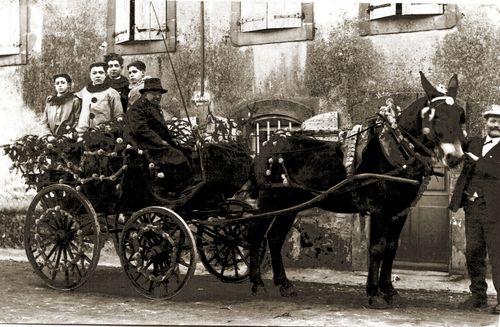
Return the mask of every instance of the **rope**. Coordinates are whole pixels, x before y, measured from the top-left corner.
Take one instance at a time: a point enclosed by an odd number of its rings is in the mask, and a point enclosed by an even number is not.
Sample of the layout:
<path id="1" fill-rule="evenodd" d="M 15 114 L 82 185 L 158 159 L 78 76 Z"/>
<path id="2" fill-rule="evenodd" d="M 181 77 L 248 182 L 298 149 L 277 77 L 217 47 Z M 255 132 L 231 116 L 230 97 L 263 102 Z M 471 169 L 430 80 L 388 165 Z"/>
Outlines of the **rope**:
<path id="1" fill-rule="evenodd" d="M 176 72 L 169 52 L 168 53 L 168 48 L 164 33 L 162 31 L 158 16 L 154 6 L 152 2 L 150 0 L 150 5 L 153 10 L 158 26 L 158 29 L 162 37 L 163 42 L 165 46 L 166 51 L 169 62 L 172 69 L 174 78 L 176 82 L 183 106 L 186 116 L 188 122 L 192 131 L 193 131 L 193 126 L 189 118 L 189 115 L 185 101 Z M 197 133 L 192 133 L 195 134 Z"/>

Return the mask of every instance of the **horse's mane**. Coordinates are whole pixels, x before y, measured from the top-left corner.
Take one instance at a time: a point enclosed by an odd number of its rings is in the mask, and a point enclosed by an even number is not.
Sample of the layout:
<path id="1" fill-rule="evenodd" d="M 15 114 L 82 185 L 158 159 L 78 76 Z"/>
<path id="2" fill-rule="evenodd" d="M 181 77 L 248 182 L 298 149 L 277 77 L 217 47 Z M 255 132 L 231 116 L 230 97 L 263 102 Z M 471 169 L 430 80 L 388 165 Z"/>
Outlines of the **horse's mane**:
<path id="1" fill-rule="evenodd" d="M 421 117 L 420 112 L 427 102 L 427 97 L 424 96 L 416 100 L 403 110 L 401 114 L 398 119 L 398 125 L 400 126 L 408 132 L 413 135 L 417 135 L 420 133 L 421 123 Z"/>

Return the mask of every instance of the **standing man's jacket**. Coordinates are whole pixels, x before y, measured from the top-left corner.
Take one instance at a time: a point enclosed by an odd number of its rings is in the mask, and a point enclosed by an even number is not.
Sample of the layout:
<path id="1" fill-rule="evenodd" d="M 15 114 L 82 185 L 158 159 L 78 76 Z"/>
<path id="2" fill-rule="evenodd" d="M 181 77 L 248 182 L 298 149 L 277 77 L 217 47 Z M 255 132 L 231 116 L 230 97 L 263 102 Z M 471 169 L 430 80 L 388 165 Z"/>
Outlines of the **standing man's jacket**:
<path id="1" fill-rule="evenodd" d="M 479 197 L 483 197 L 487 207 L 489 218 L 500 222 L 500 142 L 487 152 L 483 158 L 482 153 L 482 148 L 486 138 L 471 138 L 465 147 L 465 151 L 470 152 L 479 157 L 477 161 L 472 160 L 466 155 L 463 169 L 457 181 L 453 195 L 449 207 L 454 212 L 460 208 L 466 206 L 469 197 L 473 197 L 475 192 Z"/>
<path id="2" fill-rule="evenodd" d="M 141 149 L 147 150 L 151 158 L 156 162 L 160 164 L 169 164 L 178 165 L 187 162 L 186 156 L 173 141 L 168 130 L 167 125 L 164 119 L 160 108 L 156 105 L 147 100 L 145 96 L 141 96 L 129 109 L 125 114 L 126 124 L 125 132 L 124 136 L 127 141 L 135 145 Z M 167 141 L 168 145 L 163 144 L 162 141 Z"/>

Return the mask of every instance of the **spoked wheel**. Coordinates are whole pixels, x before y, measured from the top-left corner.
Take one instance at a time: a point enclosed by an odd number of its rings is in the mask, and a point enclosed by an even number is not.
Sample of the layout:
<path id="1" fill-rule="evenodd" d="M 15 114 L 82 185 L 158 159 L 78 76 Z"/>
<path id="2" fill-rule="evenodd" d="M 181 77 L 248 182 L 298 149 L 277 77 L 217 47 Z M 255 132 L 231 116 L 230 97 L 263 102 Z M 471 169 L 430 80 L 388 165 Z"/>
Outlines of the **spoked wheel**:
<path id="1" fill-rule="evenodd" d="M 61 184 L 53 184 L 41 190 L 35 197 L 29 206 L 26 218 L 24 234 L 24 245 L 28 259 L 35 271 L 49 287 L 61 290 L 69 290 L 78 288 L 90 279 L 96 268 L 99 259 L 101 235 L 96 213 L 88 199 L 84 195 L 67 185 Z"/>
<path id="2" fill-rule="evenodd" d="M 196 250 L 194 238 L 188 226 L 180 216 L 170 209 L 155 206 L 145 208 L 133 214 L 125 225 L 121 238 L 121 251 L 124 270 L 135 289 L 146 297 L 154 299 L 169 299 L 178 294 L 187 283 L 194 273 L 196 265 Z"/>
<path id="3" fill-rule="evenodd" d="M 246 279 L 249 275 L 250 270 L 249 245 L 247 241 L 248 225 L 246 222 L 220 225 L 198 225 L 197 234 L 197 244 L 200 260 L 208 271 L 220 280 L 224 282 L 240 282 Z M 225 219 L 229 220 L 243 217 L 251 215 L 253 208 L 247 203 L 242 201 L 230 199 L 225 202 L 218 214 L 207 218 L 207 221 L 221 219 Z M 267 249 L 264 246 L 261 256 L 262 260 Z"/>

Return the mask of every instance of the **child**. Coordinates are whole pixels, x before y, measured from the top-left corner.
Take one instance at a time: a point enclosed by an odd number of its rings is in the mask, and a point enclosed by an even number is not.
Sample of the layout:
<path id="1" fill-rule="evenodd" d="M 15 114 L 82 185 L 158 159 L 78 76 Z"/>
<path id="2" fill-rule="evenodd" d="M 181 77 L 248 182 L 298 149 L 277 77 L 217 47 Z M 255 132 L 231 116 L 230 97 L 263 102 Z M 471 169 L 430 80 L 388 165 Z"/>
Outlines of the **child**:
<path id="1" fill-rule="evenodd" d="M 79 118 L 81 109 L 81 101 L 76 95 L 71 92 L 72 80 L 68 74 L 63 73 L 54 75 L 53 78 L 54 86 L 56 94 L 47 97 L 46 104 L 42 120 L 43 125 L 47 127 L 53 135 L 62 135 L 75 128 Z"/>

